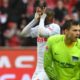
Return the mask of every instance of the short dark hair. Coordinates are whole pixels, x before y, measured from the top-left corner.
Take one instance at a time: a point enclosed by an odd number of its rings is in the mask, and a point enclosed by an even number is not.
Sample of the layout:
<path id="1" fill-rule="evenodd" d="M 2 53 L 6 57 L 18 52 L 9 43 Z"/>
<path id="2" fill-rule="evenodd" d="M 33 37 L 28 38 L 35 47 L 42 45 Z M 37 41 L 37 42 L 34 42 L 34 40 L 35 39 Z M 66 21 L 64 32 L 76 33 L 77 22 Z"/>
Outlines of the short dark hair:
<path id="1" fill-rule="evenodd" d="M 68 30 L 72 27 L 70 26 L 76 25 L 80 25 L 79 22 L 71 19 L 70 20 L 66 20 L 62 27 L 63 30 L 68 29 Z"/>
<path id="2" fill-rule="evenodd" d="M 47 8 L 45 13 L 46 13 L 47 16 L 45 20 L 45 25 L 47 25 L 51 23 L 52 23 L 52 22 L 54 18 L 54 13 L 52 9 L 48 8 Z"/>
<path id="3" fill-rule="evenodd" d="M 34 8 L 39 7 L 42 9 L 47 6 L 46 3 L 46 1 L 44 1 L 41 5 L 40 0 L 36 0 L 34 4 Z"/>
<path id="4" fill-rule="evenodd" d="M 54 17 L 54 13 L 52 9 L 48 8 L 47 7 L 46 12 L 47 16 L 51 16 Z"/>

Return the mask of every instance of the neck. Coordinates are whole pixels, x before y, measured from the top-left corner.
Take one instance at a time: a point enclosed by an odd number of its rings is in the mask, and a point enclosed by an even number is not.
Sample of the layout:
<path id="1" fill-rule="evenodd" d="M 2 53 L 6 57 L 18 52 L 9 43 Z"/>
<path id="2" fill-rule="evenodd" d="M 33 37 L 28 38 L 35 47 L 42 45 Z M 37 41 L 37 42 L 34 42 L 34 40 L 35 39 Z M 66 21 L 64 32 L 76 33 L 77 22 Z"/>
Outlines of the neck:
<path id="1" fill-rule="evenodd" d="M 70 39 L 66 37 L 65 37 L 64 41 L 65 43 L 68 47 L 72 47 L 73 46 L 75 42 L 74 42 Z"/>

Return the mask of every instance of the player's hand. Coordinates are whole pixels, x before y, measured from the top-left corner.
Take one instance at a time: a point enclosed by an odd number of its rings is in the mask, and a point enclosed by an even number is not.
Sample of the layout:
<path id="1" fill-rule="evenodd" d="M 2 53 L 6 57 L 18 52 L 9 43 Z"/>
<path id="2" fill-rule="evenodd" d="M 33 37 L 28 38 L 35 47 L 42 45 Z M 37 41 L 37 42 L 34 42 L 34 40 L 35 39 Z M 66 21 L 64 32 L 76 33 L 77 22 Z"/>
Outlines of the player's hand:
<path id="1" fill-rule="evenodd" d="M 35 19 L 39 20 L 42 14 L 42 9 L 39 7 L 36 8 Z"/>
<path id="2" fill-rule="evenodd" d="M 36 11 L 34 18 L 37 20 L 41 17 L 39 15 Z"/>
<path id="3" fill-rule="evenodd" d="M 46 14 L 46 7 L 43 7 L 43 11 L 42 9 L 43 15 L 42 13 L 41 18 L 44 18 L 45 19 L 47 15 Z"/>
<path id="4" fill-rule="evenodd" d="M 43 13 L 43 9 L 39 7 L 38 8 L 37 6 L 36 11 L 39 15 L 40 17 Z"/>

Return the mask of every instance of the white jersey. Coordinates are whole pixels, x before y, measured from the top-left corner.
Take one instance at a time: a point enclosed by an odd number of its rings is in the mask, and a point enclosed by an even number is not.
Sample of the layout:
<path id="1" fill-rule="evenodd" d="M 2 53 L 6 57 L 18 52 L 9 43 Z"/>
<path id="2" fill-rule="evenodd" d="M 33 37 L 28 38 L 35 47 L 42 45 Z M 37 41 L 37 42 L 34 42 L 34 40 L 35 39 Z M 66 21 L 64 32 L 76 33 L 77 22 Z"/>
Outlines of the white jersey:
<path id="1" fill-rule="evenodd" d="M 60 34 L 60 26 L 54 23 L 44 26 L 43 25 L 45 24 L 39 23 L 42 25 L 37 25 L 36 27 L 32 28 L 29 29 L 27 36 L 36 37 L 37 37 L 37 64 L 36 69 L 34 74 L 38 74 L 39 73 L 42 71 L 44 71 L 43 61 L 44 57 L 44 51 L 46 44 L 47 38 L 52 35 L 59 34 Z M 33 25 L 34 21 L 34 19 L 32 22 Z M 45 21 L 43 20 L 42 20 L 43 22 Z M 34 80 L 34 79 L 33 78 L 33 80 Z"/>

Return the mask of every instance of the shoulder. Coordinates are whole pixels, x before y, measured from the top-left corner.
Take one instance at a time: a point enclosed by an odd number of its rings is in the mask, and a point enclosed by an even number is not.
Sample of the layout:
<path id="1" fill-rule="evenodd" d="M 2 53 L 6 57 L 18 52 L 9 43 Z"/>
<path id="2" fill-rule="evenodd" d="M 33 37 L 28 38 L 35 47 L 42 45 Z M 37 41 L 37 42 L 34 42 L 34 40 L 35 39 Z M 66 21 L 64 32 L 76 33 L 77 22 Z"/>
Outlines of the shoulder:
<path id="1" fill-rule="evenodd" d="M 51 27 L 60 27 L 58 24 L 54 23 L 50 24 Z"/>
<path id="2" fill-rule="evenodd" d="M 60 33 L 60 26 L 57 24 L 54 23 L 50 24 L 48 28 L 52 29 L 52 30 Z"/>
<path id="3" fill-rule="evenodd" d="M 51 35 L 48 39 L 48 42 L 52 43 L 56 43 L 62 40 L 64 36 L 64 35 L 57 34 L 52 36 Z"/>
<path id="4" fill-rule="evenodd" d="M 77 47 L 80 48 L 80 39 L 78 39 L 77 43 Z"/>

